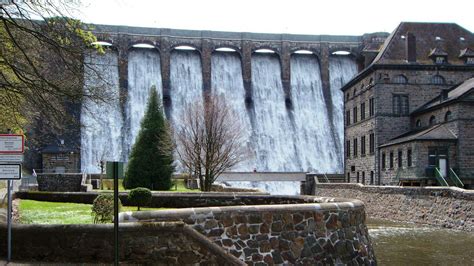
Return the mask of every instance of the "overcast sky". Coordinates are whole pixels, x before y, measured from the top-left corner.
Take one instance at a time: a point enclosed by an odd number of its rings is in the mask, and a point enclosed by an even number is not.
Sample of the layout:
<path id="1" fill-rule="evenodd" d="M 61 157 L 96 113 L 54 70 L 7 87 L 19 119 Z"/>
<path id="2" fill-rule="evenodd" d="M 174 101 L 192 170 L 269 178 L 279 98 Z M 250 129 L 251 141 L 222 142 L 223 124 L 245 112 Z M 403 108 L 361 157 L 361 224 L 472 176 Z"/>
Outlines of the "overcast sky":
<path id="1" fill-rule="evenodd" d="M 206 30 L 306 34 L 325 34 L 356 35 L 380 31 L 391 32 L 402 21 L 445 22 L 454 22 L 473 32 L 474 28 L 474 1 L 470 0 L 431 1 L 403 0 L 386 1 L 382 0 L 333 0 L 329 1 L 307 0 L 289 0 L 285 1 L 277 0 L 241 0 L 229 1 L 207 0 L 107 0 L 84 0 L 79 17 L 84 21 L 89 23 L 168 28 Z"/>

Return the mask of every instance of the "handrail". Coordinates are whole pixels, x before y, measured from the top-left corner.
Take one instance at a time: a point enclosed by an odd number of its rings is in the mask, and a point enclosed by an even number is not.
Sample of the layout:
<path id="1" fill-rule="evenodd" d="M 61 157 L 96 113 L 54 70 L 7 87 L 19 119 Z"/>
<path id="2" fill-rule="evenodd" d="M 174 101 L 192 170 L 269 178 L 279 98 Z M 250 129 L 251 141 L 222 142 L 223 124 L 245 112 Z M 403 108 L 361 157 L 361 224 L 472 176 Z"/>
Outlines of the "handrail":
<path id="1" fill-rule="evenodd" d="M 324 176 L 326 183 L 330 183 L 328 178 L 326 174 L 324 172 Z"/>
<path id="2" fill-rule="evenodd" d="M 399 167 L 395 176 L 395 178 L 392 178 L 390 182 L 392 186 L 393 185 L 397 185 L 400 181 L 400 176 L 402 168 L 400 167 Z"/>
<path id="3" fill-rule="evenodd" d="M 448 187 L 449 185 L 443 176 L 440 171 L 437 167 L 433 168 L 435 169 L 435 177 L 440 184 L 441 186 L 445 186 Z"/>
<path id="4" fill-rule="evenodd" d="M 451 180 L 453 181 L 456 186 L 460 188 L 464 188 L 464 184 L 463 183 L 455 172 L 451 167 L 450 169 L 450 175 L 448 175 Z"/>

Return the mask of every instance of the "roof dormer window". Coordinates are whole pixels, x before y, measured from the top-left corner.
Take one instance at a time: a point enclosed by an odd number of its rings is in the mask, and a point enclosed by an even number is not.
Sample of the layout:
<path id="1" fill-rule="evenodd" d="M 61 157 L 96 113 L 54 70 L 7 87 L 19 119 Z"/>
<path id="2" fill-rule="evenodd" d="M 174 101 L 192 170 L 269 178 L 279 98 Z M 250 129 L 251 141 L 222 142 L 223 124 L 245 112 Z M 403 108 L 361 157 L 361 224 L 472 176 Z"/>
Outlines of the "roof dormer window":
<path id="1" fill-rule="evenodd" d="M 442 56 L 439 56 L 435 57 L 435 63 L 438 64 L 442 64 L 446 63 L 446 57 Z"/>
<path id="2" fill-rule="evenodd" d="M 429 56 L 433 61 L 436 64 L 443 64 L 447 63 L 447 58 L 448 54 L 443 50 L 439 48 L 434 48 L 436 49 L 432 49 L 429 55 Z"/>
<path id="3" fill-rule="evenodd" d="M 464 59 L 465 63 L 466 64 L 470 65 L 474 65 L 474 51 L 472 49 L 468 48 L 461 50 L 459 57 L 459 58 Z"/>

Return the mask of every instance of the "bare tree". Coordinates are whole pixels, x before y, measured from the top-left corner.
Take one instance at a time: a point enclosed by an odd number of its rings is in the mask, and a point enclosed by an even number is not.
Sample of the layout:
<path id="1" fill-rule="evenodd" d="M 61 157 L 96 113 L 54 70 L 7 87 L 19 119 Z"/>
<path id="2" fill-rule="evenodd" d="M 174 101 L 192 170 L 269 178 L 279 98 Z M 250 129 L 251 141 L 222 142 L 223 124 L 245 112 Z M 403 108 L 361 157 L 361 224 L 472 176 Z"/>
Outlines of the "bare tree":
<path id="1" fill-rule="evenodd" d="M 199 177 L 200 186 L 202 191 L 210 191 L 212 185 L 218 177 L 223 172 L 230 169 L 245 159 L 248 152 L 245 143 L 243 132 L 238 117 L 223 98 L 211 95 L 206 95 L 204 103 L 195 103 L 186 107 L 183 113 L 182 119 L 176 129 L 177 152 L 182 166 L 195 176 Z"/>
<path id="2" fill-rule="evenodd" d="M 0 7 L 0 111 L 8 115 L 0 120 L 0 131 L 10 128 L 21 128 L 35 120 L 39 120 L 50 131 L 54 129 L 63 130 L 66 124 L 74 124 L 78 118 L 71 115 L 70 106 L 79 105 L 84 98 L 96 101 L 105 102 L 108 94 L 105 88 L 83 91 L 82 86 L 85 69 L 91 68 L 84 60 L 84 51 L 88 48 L 92 48 L 91 43 L 95 42 L 96 38 L 86 26 L 78 20 L 72 19 L 70 11 L 77 9 L 79 1 L 56 0 L 32 1 L 18 1 L 14 0 Z"/>

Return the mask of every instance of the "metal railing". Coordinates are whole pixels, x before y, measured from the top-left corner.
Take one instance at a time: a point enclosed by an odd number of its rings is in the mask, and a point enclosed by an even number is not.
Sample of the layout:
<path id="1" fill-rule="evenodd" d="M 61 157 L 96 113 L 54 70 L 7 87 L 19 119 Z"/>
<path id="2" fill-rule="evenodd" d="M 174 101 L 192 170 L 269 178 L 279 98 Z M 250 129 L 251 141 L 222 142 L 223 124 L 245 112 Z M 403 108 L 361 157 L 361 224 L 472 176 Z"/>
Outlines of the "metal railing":
<path id="1" fill-rule="evenodd" d="M 438 168 L 434 168 L 435 170 L 435 177 L 438 182 L 441 186 L 445 186 L 448 187 L 449 185 Z"/>
<path id="2" fill-rule="evenodd" d="M 450 174 L 448 175 L 449 177 L 457 187 L 462 188 L 464 188 L 464 184 L 463 183 L 455 172 L 452 168 L 450 168 L 450 172 L 449 172 Z"/>

